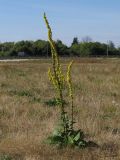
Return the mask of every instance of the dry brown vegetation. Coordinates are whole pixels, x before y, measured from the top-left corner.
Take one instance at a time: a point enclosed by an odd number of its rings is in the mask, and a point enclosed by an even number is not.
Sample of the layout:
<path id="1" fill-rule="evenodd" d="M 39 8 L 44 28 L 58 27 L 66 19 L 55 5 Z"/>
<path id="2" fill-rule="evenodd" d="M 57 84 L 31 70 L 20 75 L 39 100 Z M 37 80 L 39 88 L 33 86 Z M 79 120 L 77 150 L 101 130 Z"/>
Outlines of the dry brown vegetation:
<path id="1" fill-rule="evenodd" d="M 52 131 L 58 121 L 59 109 L 58 107 L 50 107 L 44 104 L 45 101 L 54 97 L 52 88 L 47 76 L 47 70 L 50 65 L 50 60 L 43 60 L 23 62 L 8 62 L 6 63 L 0 62 L 0 154 L 10 155 L 13 159 L 20 160 L 91 160 L 120 160 L 120 59 L 75 59 L 72 72 L 74 85 L 75 96 L 75 114 L 77 127 L 82 129 L 86 134 L 86 139 L 96 142 L 99 146 L 99 148 L 75 149 L 58 149 L 43 143 L 43 141 Z M 62 62 L 65 70 L 66 68 L 66 63 L 71 59 L 64 59 Z"/>

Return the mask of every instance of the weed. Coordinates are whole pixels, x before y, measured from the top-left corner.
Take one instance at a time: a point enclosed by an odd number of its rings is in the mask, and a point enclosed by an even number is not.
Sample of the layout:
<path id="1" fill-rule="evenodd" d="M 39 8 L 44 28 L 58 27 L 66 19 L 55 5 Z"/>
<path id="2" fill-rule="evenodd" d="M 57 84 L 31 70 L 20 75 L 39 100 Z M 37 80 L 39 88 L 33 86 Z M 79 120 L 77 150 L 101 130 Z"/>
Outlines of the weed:
<path id="1" fill-rule="evenodd" d="M 33 95 L 29 92 L 31 91 L 23 90 L 19 90 L 21 91 L 16 90 L 12 90 L 8 92 L 11 94 L 9 95 L 16 95 L 21 97 L 25 96 L 28 97 L 32 97 Z"/>
<path id="2" fill-rule="evenodd" d="M 58 126 L 53 132 L 52 136 L 48 137 L 47 142 L 47 143 L 55 145 L 58 147 L 64 147 L 68 146 L 73 147 L 83 148 L 87 146 L 87 142 L 84 139 L 84 133 L 80 130 L 75 130 L 70 128 L 72 128 L 71 124 L 72 124 L 70 120 L 68 118 L 67 116 L 64 122 L 64 124 L 63 123 L 62 121 Z M 64 132 L 64 128 L 63 126 L 65 125 L 66 127 L 66 132 Z"/>
<path id="3" fill-rule="evenodd" d="M 48 39 L 50 44 L 52 55 L 52 68 L 53 69 L 49 68 L 48 73 L 49 79 L 52 83 L 56 92 L 56 97 L 59 97 L 56 99 L 50 100 L 46 103 L 49 105 L 59 105 L 61 110 L 60 114 L 61 114 L 60 122 L 61 120 L 60 126 L 59 126 L 57 131 L 53 132 L 53 135 L 48 138 L 49 143 L 52 144 L 56 144 L 59 146 L 66 146 L 70 145 L 75 147 L 76 146 L 81 148 L 87 146 L 87 142 L 84 139 L 84 135 L 82 131 L 80 130 L 74 130 L 74 122 L 75 124 L 74 117 L 74 105 L 73 88 L 71 74 L 71 70 L 73 62 L 72 60 L 70 63 L 67 68 L 66 79 L 65 77 L 62 70 L 61 65 L 59 61 L 59 57 L 56 49 L 55 44 L 52 38 L 52 31 L 46 16 L 44 13 L 44 18 L 48 32 Z M 65 88 L 67 85 L 69 99 L 71 106 L 71 118 L 68 117 L 68 113 L 65 110 L 64 96 Z"/>
<path id="4" fill-rule="evenodd" d="M 63 102 L 64 105 L 68 104 L 64 101 L 66 100 L 60 101 L 62 100 L 58 98 L 54 98 L 49 100 L 48 100 L 44 102 L 46 105 L 51 106 L 58 106 L 62 104 Z"/>
<path id="5" fill-rule="evenodd" d="M 1 157 L 0 155 L 0 160 L 12 160 L 12 158 L 10 156 L 6 155 L 2 155 Z"/>

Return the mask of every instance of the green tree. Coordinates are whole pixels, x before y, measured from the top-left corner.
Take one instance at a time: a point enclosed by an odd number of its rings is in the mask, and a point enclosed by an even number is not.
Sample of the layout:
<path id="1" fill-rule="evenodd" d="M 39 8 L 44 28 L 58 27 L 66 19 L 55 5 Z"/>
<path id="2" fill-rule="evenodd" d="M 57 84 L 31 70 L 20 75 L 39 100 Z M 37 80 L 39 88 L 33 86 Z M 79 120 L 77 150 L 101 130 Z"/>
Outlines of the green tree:
<path id="1" fill-rule="evenodd" d="M 110 40 L 108 44 L 109 48 L 111 49 L 115 49 L 115 44 Z"/>
<path id="2" fill-rule="evenodd" d="M 35 41 L 33 45 L 34 55 L 37 56 L 49 56 L 50 54 L 50 46 L 48 42 L 43 40 L 39 40 Z"/>
<path id="3" fill-rule="evenodd" d="M 64 44 L 63 44 L 61 40 L 58 40 L 54 43 L 56 44 L 56 48 L 58 52 L 59 55 L 62 56 L 68 56 L 69 55 L 69 51 L 67 46 Z"/>
<path id="4" fill-rule="evenodd" d="M 19 52 L 24 52 L 28 55 L 33 55 L 33 41 L 20 41 L 16 43 L 15 44 L 13 50 L 13 52 L 11 54 L 13 55 L 14 52 L 16 56 L 18 53 Z"/>
<path id="5" fill-rule="evenodd" d="M 73 40 L 72 44 L 71 45 L 71 46 L 77 44 L 78 46 L 79 42 L 79 41 L 77 37 L 74 37 Z"/>

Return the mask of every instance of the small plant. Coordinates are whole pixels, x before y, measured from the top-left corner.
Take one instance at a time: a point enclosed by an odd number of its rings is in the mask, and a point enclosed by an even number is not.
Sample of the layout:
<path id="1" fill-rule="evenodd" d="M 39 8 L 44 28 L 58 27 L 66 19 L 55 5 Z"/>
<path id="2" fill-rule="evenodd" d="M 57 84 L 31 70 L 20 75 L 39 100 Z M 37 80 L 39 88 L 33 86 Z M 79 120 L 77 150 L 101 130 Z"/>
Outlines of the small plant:
<path id="1" fill-rule="evenodd" d="M 56 129 L 54 131 L 52 135 L 53 136 L 48 137 L 47 142 L 47 143 L 55 145 L 58 147 L 64 147 L 68 146 L 72 147 L 85 148 L 87 145 L 88 147 L 88 141 L 87 143 L 84 139 L 84 135 L 83 131 L 79 130 L 76 130 L 72 129 L 71 131 L 71 122 L 70 124 L 69 119 L 66 118 L 64 123 L 66 124 L 64 124 L 66 127 L 66 134 L 63 129 L 63 124 Z"/>
<path id="2" fill-rule="evenodd" d="M 30 91 L 26 90 L 21 90 L 19 91 L 15 89 L 16 90 L 11 90 L 9 91 L 10 95 L 16 95 L 21 97 L 25 97 L 23 96 L 28 97 L 32 97 L 33 96 L 31 92 L 30 94 Z"/>
<path id="3" fill-rule="evenodd" d="M 68 66 L 66 76 L 63 74 L 58 54 L 56 49 L 55 44 L 52 38 L 52 31 L 46 16 L 44 13 L 44 18 L 48 32 L 48 39 L 50 44 L 52 56 L 52 68 L 49 68 L 48 72 L 48 76 L 50 81 L 54 87 L 54 88 L 56 92 L 56 97 L 59 97 L 52 100 L 54 101 L 48 101 L 47 104 L 50 105 L 58 104 L 60 107 L 60 125 L 59 123 L 57 130 L 56 128 L 52 135 L 53 136 L 48 137 L 47 142 L 51 144 L 54 144 L 58 146 L 67 146 L 69 145 L 74 147 L 76 146 L 82 148 L 87 146 L 88 142 L 87 143 L 84 139 L 84 133 L 80 130 L 75 130 L 74 127 L 74 122 L 75 124 L 74 117 L 74 105 L 73 101 L 74 99 L 73 94 L 73 90 L 71 74 L 71 70 L 73 62 L 72 60 Z M 71 107 L 71 116 L 69 119 L 68 114 L 65 110 L 65 103 L 62 102 L 66 102 L 64 99 L 64 93 L 66 86 L 67 88 L 70 101 Z"/>
<path id="4" fill-rule="evenodd" d="M 44 102 L 46 105 L 51 106 L 56 106 L 61 105 L 61 103 L 65 104 L 63 105 L 68 104 L 64 101 L 66 100 L 60 101 L 62 100 L 58 98 L 55 98 L 48 100 Z"/>
<path id="5" fill-rule="evenodd" d="M 2 155 L 1 157 L 0 155 L 0 160 L 12 160 L 12 158 L 10 156 L 6 155 Z"/>

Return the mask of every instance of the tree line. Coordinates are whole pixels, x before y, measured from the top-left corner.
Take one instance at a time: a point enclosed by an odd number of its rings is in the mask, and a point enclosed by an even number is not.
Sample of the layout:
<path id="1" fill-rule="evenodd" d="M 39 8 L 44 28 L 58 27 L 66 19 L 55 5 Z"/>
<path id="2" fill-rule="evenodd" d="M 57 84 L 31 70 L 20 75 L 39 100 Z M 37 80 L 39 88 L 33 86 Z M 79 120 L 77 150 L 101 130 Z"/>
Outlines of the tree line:
<path id="1" fill-rule="evenodd" d="M 59 55 L 62 56 L 78 56 L 82 57 L 89 56 L 89 57 L 96 56 L 120 56 L 120 47 L 115 47 L 114 43 L 111 41 L 108 42 L 108 44 L 104 43 L 97 42 L 93 42 L 90 37 L 86 37 L 81 41 L 79 42 L 78 38 L 74 36 L 73 41 L 69 47 L 66 45 L 60 40 L 55 41 L 56 47 Z M 8 42 L 0 43 L 0 57 L 15 57 L 19 56 L 20 51 L 26 54 L 23 56 L 30 56 L 49 57 L 51 54 L 50 46 L 48 42 L 49 41 L 42 40 L 39 40 L 35 41 L 26 41 L 12 42 Z"/>

